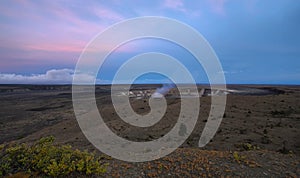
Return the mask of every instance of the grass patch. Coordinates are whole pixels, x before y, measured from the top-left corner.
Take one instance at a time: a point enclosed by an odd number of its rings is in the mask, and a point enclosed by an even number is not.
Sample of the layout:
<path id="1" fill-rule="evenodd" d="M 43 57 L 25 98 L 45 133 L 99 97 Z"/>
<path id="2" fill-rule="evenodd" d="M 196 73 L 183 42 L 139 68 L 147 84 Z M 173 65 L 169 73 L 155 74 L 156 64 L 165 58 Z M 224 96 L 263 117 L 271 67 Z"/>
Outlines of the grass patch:
<path id="1" fill-rule="evenodd" d="M 239 150 L 244 151 L 261 150 L 260 149 L 260 147 L 253 145 L 249 143 L 239 143 L 241 144 L 236 144 L 235 147 L 237 147 Z"/>
<path id="2" fill-rule="evenodd" d="M 20 172 L 25 172 L 30 174 L 41 175 L 42 177 L 47 176 L 55 177 L 73 174 L 86 175 L 99 175 L 106 172 L 106 165 L 101 162 L 102 157 L 96 157 L 94 153 L 90 153 L 86 151 L 75 150 L 70 147 L 72 146 L 66 145 L 59 146 L 53 144 L 55 138 L 51 136 L 49 137 L 41 138 L 39 141 L 30 146 L 26 144 L 12 145 L 0 145 L 0 177 L 5 176 L 10 174 L 14 174 Z"/>

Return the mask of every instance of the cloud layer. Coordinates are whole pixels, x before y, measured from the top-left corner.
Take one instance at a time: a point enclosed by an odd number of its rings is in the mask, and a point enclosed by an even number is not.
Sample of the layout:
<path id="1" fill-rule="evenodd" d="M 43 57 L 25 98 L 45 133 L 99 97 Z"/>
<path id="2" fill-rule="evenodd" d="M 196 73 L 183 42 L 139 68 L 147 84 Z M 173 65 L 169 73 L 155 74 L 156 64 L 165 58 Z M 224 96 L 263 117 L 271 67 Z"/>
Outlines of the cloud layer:
<path id="1" fill-rule="evenodd" d="M 70 69 L 51 69 L 53 70 L 49 70 L 44 74 L 25 75 L 11 74 L 1 74 L 0 72 L 0 83 L 3 84 L 71 84 L 73 79 L 74 74 L 74 70 Z M 95 77 L 85 74 L 80 74 L 78 75 L 79 77 L 81 82 L 84 83 L 93 79 Z"/>

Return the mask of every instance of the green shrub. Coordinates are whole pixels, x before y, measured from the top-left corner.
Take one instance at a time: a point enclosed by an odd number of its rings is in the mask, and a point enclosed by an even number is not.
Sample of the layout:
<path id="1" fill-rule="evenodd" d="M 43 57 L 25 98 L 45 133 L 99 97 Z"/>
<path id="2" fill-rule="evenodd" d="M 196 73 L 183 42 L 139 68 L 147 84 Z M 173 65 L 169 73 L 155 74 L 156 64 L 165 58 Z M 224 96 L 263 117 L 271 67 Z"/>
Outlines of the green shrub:
<path id="1" fill-rule="evenodd" d="M 249 143 L 242 143 L 234 145 L 241 150 L 248 151 L 255 150 L 259 150 L 260 148 L 260 147 L 253 145 Z"/>
<path id="2" fill-rule="evenodd" d="M 239 164 L 241 160 L 242 161 L 245 160 L 246 157 L 244 156 L 239 155 L 239 153 L 235 151 L 233 153 L 233 157 Z"/>
<path id="3" fill-rule="evenodd" d="M 106 165 L 100 162 L 101 157 L 97 157 L 92 153 L 88 153 L 87 151 L 73 150 L 70 145 L 66 145 L 58 146 L 53 144 L 54 140 L 54 137 L 46 137 L 41 139 L 36 143 L 30 146 L 25 144 L 15 145 L 0 145 L 0 176 L 4 176 L 8 174 L 12 174 L 18 172 L 38 173 L 43 175 L 56 177 L 66 175 L 73 173 L 78 173 L 88 175 L 93 174 L 98 175 L 106 171 Z"/>

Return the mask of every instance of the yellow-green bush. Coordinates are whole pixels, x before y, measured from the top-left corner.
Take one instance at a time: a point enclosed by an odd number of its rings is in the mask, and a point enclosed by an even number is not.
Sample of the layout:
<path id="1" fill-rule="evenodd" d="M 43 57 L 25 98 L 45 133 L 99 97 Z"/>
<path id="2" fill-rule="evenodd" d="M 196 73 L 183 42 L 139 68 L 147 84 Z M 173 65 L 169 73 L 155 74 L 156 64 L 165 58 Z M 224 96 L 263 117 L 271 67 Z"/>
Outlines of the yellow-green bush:
<path id="1" fill-rule="evenodd" d="M 36 143 L 31 146 L 25 144 L 15 145 L 0 145 L 0 176 L 4 176 L 8 174 L 22 171 L 30 173 L 34 172 L 40 174 L 50 176 L 61 176 L 76 173 L 84 174 L 88 175 L 93 174 L 98 175 L 106 171 L 106 165 L 100 162 L 101 157 L 97 157 L 92 153 L 88 153 L 87 151 L 73 150 L 70 146 L 66 145 L 60 146 L 53 145 L 54 137 L 46 137 L 41 139 Z"/>

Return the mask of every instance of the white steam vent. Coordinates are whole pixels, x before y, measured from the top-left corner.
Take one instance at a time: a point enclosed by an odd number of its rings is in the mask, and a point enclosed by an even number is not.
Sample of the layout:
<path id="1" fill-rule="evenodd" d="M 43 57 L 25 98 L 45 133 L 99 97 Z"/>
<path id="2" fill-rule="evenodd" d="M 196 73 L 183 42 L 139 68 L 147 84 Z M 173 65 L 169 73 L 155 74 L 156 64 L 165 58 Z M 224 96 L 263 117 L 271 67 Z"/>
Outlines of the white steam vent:
<path id="1" fill-rule="evenodd" d="M 157 88 L 155 92 L 150 96 L 153 98 L 161 98 L 165 96 L 171 89 L 175 87 L 175 84 L 162 84 L 164 85 L 160 88 Z"/>

